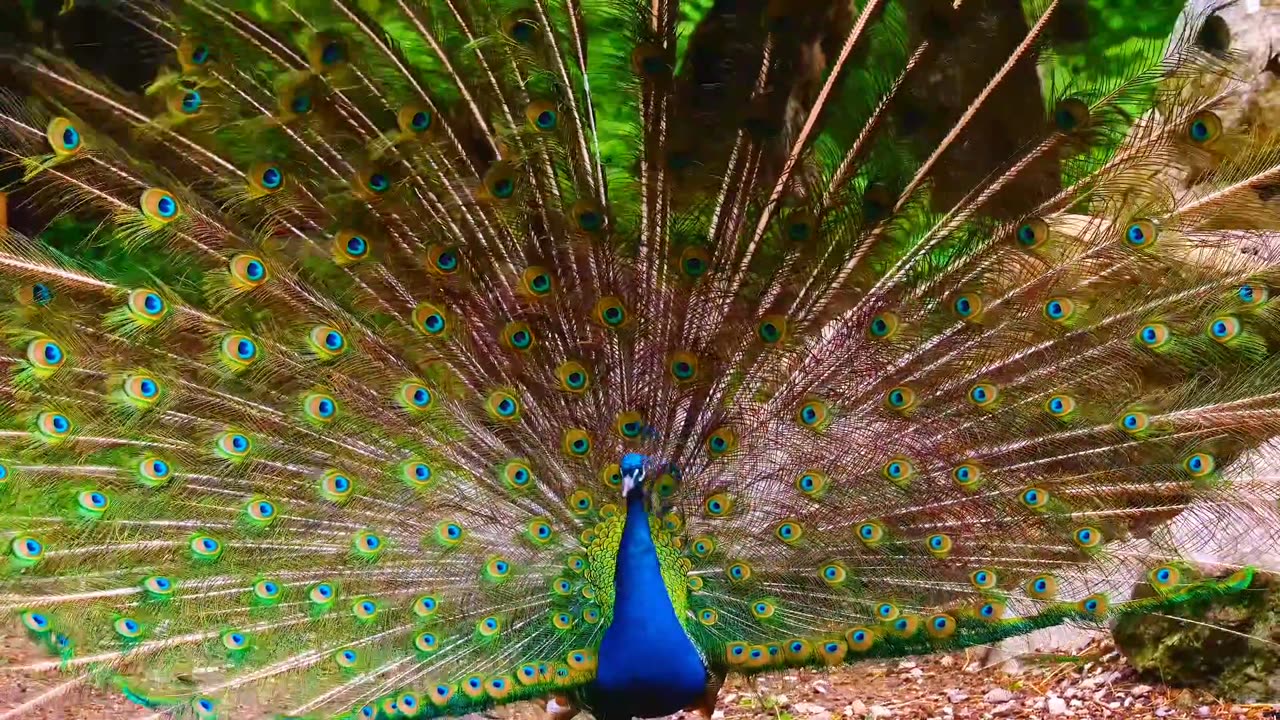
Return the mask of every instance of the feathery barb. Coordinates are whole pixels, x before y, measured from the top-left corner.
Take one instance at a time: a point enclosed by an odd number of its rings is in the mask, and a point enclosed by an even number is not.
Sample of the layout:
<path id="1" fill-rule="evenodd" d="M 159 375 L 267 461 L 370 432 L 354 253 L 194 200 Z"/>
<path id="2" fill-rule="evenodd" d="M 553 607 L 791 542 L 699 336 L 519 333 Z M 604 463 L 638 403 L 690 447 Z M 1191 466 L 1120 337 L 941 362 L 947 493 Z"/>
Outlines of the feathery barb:
<path id="1" fill-rule="evenodd" d="M 1250 452 L 1280 433 L 1278 215 L 1256 193 L 1280 173 L 1276 138 L 1225 126 L 1218 111 L 1243 67 L 1191 17 L 1169 44 L 1136 45 L 1102 85 L 1056 81 L 1041 92 L 1036 65 L 1051 59 L 1065 2 L 1049 0 L 1025 17 L 989 0 L 870 0 L 848 3 L 748 2 L 713 10 L 692 29 L 674 0 L 134 1 L 119 8 L 168 58 L 150 88 L 131 94 L 52 54 L 19 48 L 0 59 L 24 90 L 0 96 L 0 157 L 12 206 L 56 223 L 88 222 L 76 243 L 0 234 L 6 381 L 0 388 L 0 605 L 51 653 L 0 675 L 63 671 L 68 678 L 36 704 L 68 702 L 78 684 L 108 684 L 162 717 L 402 718 L 459 715 L 499 703 L 543 697 L 611 719 L 650 712 L 649 697 L 607 695 L 622 670 L 693 662 L 712 699 L 723 676 L 963 648 L 1062 623 L 1095 622 L 1249 587 L 1252 566 L 1202 577 L 1191 559 L 1216 539 L 1206 520 L 1225 510 L 1271 528 L 1280 482 L 1250 465 Z M 672 619 L 680 642 L 645 642 L 633 629 Z"/>

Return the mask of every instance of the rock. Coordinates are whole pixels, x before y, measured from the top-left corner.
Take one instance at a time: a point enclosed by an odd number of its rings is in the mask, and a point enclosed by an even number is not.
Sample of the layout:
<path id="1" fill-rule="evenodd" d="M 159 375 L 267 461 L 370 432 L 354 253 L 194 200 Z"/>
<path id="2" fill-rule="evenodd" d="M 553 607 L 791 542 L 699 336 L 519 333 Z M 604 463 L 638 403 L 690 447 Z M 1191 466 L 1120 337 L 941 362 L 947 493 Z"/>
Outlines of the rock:
<path id="1" fill-rule="evenodd" d="M 1016 713 L 1019 708 L 1017 702 L 1010 701 L 999 705 L 991 709 L 991 714 L 997 717 L 1006 716 Z"/>
<path id="2" fill-rule="evenodd" d="M 826 712 L 826 708 L 819 704 L 801 701 L 794 704 L 791 708 L 792 712 L 811 716 L 822 712 Z"/>
<path id="3" fill-rule="evenodd" d="M 1201 706 L 1197 708 L 1196 713 L 1198 717 L 1211 717 L 1211 711 L 1208 706 Z"/>
<path id="4" fill-rule="evenodd" d="M 1047 703 L 1047 711 L 1050 716 L 1062 716 L 1068 713 L 1067 701 L 1060 697 L 1050 697 Z"/>
<path id="5" fill-rule="evenodd" d="M 946 690 L 946 696 L 949 703 L 957 704 L 969 698 L 969 694 L 957 689 Z"/>
<path id="6" fill-rule="evenodd" d="M 997 687 L 990 690 L 983 697 L 984 701 L 990 704 L 996 704 L 1009 702 L 1014 698 L 1014 694 L 1006 689 Z"/>
<path id="7" fill-rule="evenodd" d="M 1135 697 L 1141 697 L 1150 693 L 1153 689 L 1153 686 L 1143 684 L 1135 686 L 1129 690 L 1129 694 Z"/>
<path id="8" fill-rule="evenodd" d="M 893 713 L 890 709 L 881 705 L 874 705 L 869 708 L 868 715 L 873 718 L 882 718 L 891 717 Z"/>
<path id="9" fill-rule="evenodd" d="M 854 700 L 846 709 L 846 714 L 847 716 L 860 719 L 869 714 L 869 709 L 861 700 Z"/>

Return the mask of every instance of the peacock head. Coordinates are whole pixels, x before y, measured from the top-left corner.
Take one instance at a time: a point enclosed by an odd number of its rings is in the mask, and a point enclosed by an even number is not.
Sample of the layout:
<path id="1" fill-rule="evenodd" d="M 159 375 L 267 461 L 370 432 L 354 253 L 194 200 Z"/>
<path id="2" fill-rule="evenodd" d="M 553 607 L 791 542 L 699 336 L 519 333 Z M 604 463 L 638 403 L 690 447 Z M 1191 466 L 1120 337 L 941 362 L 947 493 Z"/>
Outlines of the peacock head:
<path id="1" fill-rule="evenodd" d="M 620 463 L 620 470 L 622 482 L 621 486 L 624 497 L 630 497 L 633 492 L 643 492 L 643 484 L 645 477 L 645 467 L 646 457 L 638 453 L 626 453 Z"/>

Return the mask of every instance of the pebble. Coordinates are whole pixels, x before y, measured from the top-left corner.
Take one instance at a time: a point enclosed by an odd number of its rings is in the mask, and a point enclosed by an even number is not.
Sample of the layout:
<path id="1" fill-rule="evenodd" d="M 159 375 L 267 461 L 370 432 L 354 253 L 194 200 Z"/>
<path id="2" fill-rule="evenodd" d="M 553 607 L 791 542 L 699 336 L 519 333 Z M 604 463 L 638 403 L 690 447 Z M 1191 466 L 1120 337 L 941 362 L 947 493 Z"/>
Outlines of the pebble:
<path id="1" fill-rule="evenodd" d="M 845 714 L 850 717 L 859 719 L 863 718 L 869 713 L 869 709 L 861 700 L 854 700 L 846 709 Z"/>
<path id="2" fill-rule="evenodd" d="M 952 689 L 947 691 L 946 692 L 946 696 L 949 703 L 956 704 L 962 702 L 970 697 L 967 693 L 957 689 Z"/>
<path id="3" fill-rule="evenodd" d="M 998 717 L 1012 714 L 1018 710 L 1017 702 L 1009 701 L 992 708 L 991 712 L 993 715 Z"/>
<path id="4" fill-rule="evenodd" d="M 1199 706 L 1196 712 L 1198 717 L 1210 717 L 1211 711 L 1208 706 Z"/>
<path id="5" fill-rule="evenodd" d="M 893 712 L 889 708 L 879 705 L 872 705 L 869 710 L 869 715 L 874 718 L 883 718 L 892 716 Z"/>
<path id="6" fill-rule="evenodd" d="M 997 687 L 990 690 L 984 696 L 984 701 L 990 704 L 997 704 L 1011 701 L 1014 697 L 1013 693 L 1006 689 Z"/>
<path id="7" fill-rule="evenodd" d="M 1149 694 L 1153 690 L 1152 686 L 1143 684 L 1135 686 L 1129 690 L 1129 694 L 1135 697 L 1141 697 Z"/>
<path id="8" fill-rule="evenodd" d="M 1047 711 L 1050 716 L 1061 716 L 1068 714 L 1068 706 L 1066 700 L 1060 697 L 1050 697 L 1047 702 Z"/>

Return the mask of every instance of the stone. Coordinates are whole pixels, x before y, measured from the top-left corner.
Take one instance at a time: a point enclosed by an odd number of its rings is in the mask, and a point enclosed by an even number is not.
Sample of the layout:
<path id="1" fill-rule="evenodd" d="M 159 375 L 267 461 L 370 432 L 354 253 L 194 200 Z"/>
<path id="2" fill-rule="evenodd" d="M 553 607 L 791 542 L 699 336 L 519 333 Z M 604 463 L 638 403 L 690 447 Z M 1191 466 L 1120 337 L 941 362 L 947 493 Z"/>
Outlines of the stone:
<path id="1" fill-rule="evenodd" d="M 1060 697 L 1050 697 L 1047 702 L 1047 711 L 1050 716 L 1060 716 L 1065 715 L 1069 712 L 1066 700 Z"/>
<path id="2" fill-rule="evenodd" d="M 957 689 L 951 689 L 946 691 L 946 696 L 949 703 L 956 704 L 962 702 L 970 697 L 967 693 Z"/>
<path id="3" fill-rule="evenodd" d="M 869 710 L 868 715 L 873 718 L 885 718 L 890 717 L 894 714 L 890 709 L 881 705 L 872 705 Z"/>
<path id="4" fill-rule="evenodd" d="M 997 704 L 1009 702 L 1014 698 L 1014 694 L 1010 691 L 1004 688 L 997 687 L 990 690 L 983 697 L 984 701 L 990 704 Z"/>

